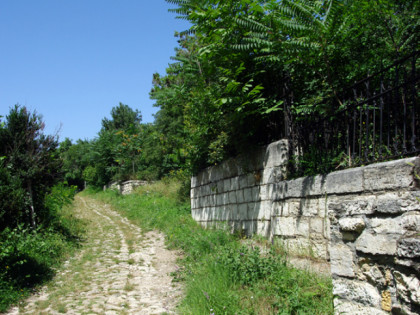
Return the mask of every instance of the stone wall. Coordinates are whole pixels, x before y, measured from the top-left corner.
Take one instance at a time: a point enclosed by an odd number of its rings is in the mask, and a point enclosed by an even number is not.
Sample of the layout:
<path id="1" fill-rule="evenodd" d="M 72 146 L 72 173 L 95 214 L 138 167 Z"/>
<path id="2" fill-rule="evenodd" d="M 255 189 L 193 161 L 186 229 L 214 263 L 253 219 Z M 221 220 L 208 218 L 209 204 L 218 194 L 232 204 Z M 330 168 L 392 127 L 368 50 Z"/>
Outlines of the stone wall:
<path id="1" fill-rule="evenodd" d="M 129 194 L 137 187 L 146 185 L 150 182 L 138 180 L 130 180 L 128 181 L 120 182 L 118 181 L 109 183 L 108 185 L 104 186 L 104 190 L 107 189 L 113 189 L 124 195 Z"/>
<path id="2" fill-rule="evenodd" d="M 327 175 L 285 180 L 287 155 L 287 142 L 278 141 L 245 157 L 230 160 L 205 170 L 191 180 L 191 201 L 193 218 L 205 227 L 227 227 L 232 230 L 239 230 L 246 234 L 258 233 L 267 237 L 280 239 L 292 255 L 305 256 L 312 262 L 314 258 L 330 263 L 333 280 L 336 312 L 354 314 L 419 313 L 420 303 L 419 261 L 420 255 L 420 197 L 415 174 L 420 162 L 419 158 L 411 158 L 334 172 Z"/>

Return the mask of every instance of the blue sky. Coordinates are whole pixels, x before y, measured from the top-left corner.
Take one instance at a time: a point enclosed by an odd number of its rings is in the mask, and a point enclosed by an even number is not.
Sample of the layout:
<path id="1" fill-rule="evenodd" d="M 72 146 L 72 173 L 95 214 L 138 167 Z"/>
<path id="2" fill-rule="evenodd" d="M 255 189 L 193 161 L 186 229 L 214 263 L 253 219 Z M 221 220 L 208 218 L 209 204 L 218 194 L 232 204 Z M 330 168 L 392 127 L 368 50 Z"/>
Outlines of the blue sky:
<path id="1" fill-rule="evenodd" d="M 7 115 L 9 108 L 18 103 L 42 115 L 46 125 L 45 134 L 54 134 L 58 129 L 61 142 L 66 136 L 74 140 L 94 138 L 100 129 L 102 117 L 110 117 L 110 110 L 121 102 L 141 111 L 144 122 L 153 122 L 153 114 L 157 111 L 149 97 L 153 73 L 158 72 L 163 74 L 177 45 L 174 33 L 188 28 L 188 24 L 167 10 L 174 7 L 162 0 L 0 0 L 0 115 Z"/>

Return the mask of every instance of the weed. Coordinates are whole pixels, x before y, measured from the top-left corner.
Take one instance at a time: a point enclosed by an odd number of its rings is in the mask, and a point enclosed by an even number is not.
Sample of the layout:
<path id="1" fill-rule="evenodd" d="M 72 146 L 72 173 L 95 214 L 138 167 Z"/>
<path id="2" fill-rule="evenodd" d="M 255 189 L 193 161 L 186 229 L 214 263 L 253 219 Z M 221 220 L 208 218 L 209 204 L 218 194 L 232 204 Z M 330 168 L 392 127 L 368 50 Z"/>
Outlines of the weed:
<path id="1" fill-rule="evenodd" d="M 144 230 L 158 229 L 166 233 L 166 242 L 169 248 L 181 249 L 184 257 L 178 261 L 180 265 L 173 274 L 175 281 L 184 281 L 185 296 L 179 307 L 179 313 L 184 314 L 306 314 L 333 314 L 331 279 L 322 277 L 288 266 L 284 247 L 276 245 L 272 246 L 264 239 L 256 238 L 256 243 L 267 245 L 267 252 L 263 253 L 256 247 L 241 246 L 240 240 L 226 231 L 218 230 L 204 230 L 191 217 L 189 204 L 178 201 L 176 194 L 176 182 L 158 182 L 152 185 L 140 187 L 135 194 L 123 196 L 108 191 L 95 194 L 91 192 L 95 197 L 107 202 Z"/>

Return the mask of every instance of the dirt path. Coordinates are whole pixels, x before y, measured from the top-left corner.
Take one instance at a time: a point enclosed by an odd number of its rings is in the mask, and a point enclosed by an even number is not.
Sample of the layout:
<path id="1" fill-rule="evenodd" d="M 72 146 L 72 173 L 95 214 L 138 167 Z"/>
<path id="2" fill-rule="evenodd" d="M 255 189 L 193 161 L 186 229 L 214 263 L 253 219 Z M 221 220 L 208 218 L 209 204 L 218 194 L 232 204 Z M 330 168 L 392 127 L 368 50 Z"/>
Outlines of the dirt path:
<path id="1" fill-rule="evenodd" d="M 178 284 L 172 283 L 171 272 L 175 271 L 176 254 L 165 249 L 163 235 L 156 232 L 142 233 L 140 228 L 132 224 L 105 204 L 90 198 L 77 196 L 75 202 L 75 208 L 76 216 L 85 219 L 88 223 L 87 239 L 80 254 L 66 262 L 53 281 L 34 296 L 29 299 L 25 305 L 11 309 L 8 314 L 144 314 L 152 314 L 173 313 L 176 305 L 181 295 L 181 289 Z"/>

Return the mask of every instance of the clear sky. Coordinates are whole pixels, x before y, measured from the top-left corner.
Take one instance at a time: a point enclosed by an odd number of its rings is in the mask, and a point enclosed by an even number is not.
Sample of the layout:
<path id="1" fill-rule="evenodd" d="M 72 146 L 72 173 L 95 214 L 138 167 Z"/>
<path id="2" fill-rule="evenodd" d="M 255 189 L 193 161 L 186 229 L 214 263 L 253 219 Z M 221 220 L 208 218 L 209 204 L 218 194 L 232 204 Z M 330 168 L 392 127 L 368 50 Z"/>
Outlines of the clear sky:
<path id="1" fill-rule="evenodd" d="M 187 22 L 175 18 L 175 14 L 167 11 L 173 6 L 161 0 L 0 0 L 0 115 L 7 115 L 9 108 L 18 103 L 42 115 L 46 125 L 45 134 L 53 134 L 59 129 L 60 142 L 66 137 L 74 140 L 94 138 L 101 127 L 101 118 L 110 117 L 110 110 L 121 102 L 141 111 L 144 122 L 153 122 L 153 115 L 157 110 L 148 96 L 152 86 L 152 77 L 155 72 L 164 73 L 177 44 L 174 33 L 188 28 Z"/>

